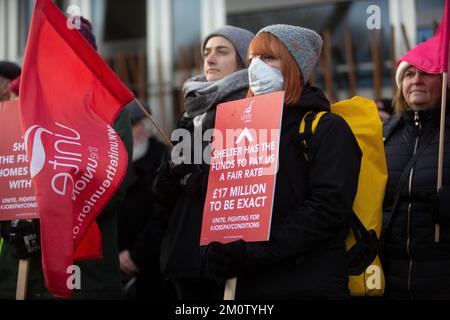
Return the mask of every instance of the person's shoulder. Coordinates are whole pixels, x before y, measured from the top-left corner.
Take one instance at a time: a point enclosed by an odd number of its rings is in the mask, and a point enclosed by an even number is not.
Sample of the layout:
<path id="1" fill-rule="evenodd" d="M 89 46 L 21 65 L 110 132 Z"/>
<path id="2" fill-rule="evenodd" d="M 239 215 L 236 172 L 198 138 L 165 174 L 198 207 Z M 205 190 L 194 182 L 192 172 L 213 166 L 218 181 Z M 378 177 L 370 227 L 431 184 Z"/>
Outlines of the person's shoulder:
<path id="1" fill-rule="evenodd" d="M 385 141 L 390 137 L 393 133 L 402 123 L 402 117 L 397 115 L 394 115 L 383 124 L 383 137 Z"/>
<path id="2" fill-rule="evenodd" d="M 384 129 L 388 129 L 392 127 L 395 127 L 401 120 L 401 116 L 397 115 L 395 115 L 391 117 L 383 123 L 383 127 Z"/>
<path id="3" fill-rule="evenodd" d="M 131 131 L 131 122 L 130 118 L 129 113 L 124 107 L 123 109 L 121 109 L 116 118 L 113 124 L 113 128 L 117 130 L 124 129 L 130 129 Z"/>
<path id="4" fill-rule="evenodd" d="M 128 111 L 124 108 L 122 108 L 119 112 L 117 116 L 117 119 L 130 119 L 130 115 Z"/>
<path id="5" fill-rule="evenodd" d="M 341 148 L 345 145 L 354 145 L 355 150 L 359 150 L 357 140 L 350 126 L 345 119 L 341 116 L 332 112 L 328 112 L 321 117 L 318 125 L 315 136 L 317 136 L 315 145 L 316 144 L 326 149 Z"/>
<path id="6" fill-rule="evenodd" d="M 326 112 L 321 118 L 319 122 L 318 128 L 320 128 L 322 132 L 323 131 L 330 131 L 328 130 L 337 131 L 344 131 L 351 132 L 351 129 L 346 120 L 341 116 L 335 113 L 331 112 Z"/>

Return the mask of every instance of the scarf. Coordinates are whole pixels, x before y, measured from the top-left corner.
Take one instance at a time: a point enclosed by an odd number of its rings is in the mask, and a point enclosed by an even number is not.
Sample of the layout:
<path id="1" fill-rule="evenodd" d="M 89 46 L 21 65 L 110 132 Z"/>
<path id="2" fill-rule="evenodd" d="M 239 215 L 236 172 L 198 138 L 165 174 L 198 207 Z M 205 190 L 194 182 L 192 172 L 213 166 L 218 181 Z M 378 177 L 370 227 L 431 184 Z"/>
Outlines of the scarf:
<path id="1" fill-rule="evenodd" d="M 205 112 L 212 107 L 220 103 L 241 99 L 245 98 L 248 88 L 248 74 L 247 69 L 241 69 L 229 75 L 218 81 L 208 82 L 204 76 L 197 76 L 189 79 L 184 83 L 183 90 L 184 94 L 186 115 L 191 118 L 192 118 Z"/>

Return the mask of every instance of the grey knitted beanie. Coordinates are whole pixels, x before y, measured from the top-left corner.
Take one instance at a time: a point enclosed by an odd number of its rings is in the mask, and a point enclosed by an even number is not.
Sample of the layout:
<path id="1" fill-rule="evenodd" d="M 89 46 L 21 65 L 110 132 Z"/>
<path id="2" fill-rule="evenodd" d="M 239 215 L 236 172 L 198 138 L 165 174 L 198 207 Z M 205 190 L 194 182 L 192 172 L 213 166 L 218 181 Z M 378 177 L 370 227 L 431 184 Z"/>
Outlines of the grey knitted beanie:
<path id="1" fill-rule="evenodd" d="M 202 56 L 204 55 L 204 49 L 208 40 L 215 36 L 221 36 L 225 38 L 231 42 L 234 46 L 238 54 L 240 59 L 244 66 L 248 67 L 248 56 L 247 52 L 249 44 L 255 35 L 251 32 L 245 29 L 240 28 L 232 26 L 226 25 L 215 30 L 206 36 L 201 46 Z"/>
<path id="2" fill-rule="evenodd" d="M 301 70 L 304 81 L 308 81 L 315 66 L 320 56 L 323 43 L 323 41 L 319 34 L 312 30 L 290 25 L 277 24 L 268 26 L 260 30 L 258 34 L 265 32 L 270 33 L 281 41 L 287 48 Z"/>
<path id="3" fill-rule="evenodd" d="M 146 117 L 146 116 L 142 111 L 136 102 L 134 100 L 124 107 L 128 112 L 131 123 L 133 125 L 140 120 Z M 145 102 L 140 100 L 141 103 L 145 110 L 151 115 L 152 115 L 150 108 Z"/>

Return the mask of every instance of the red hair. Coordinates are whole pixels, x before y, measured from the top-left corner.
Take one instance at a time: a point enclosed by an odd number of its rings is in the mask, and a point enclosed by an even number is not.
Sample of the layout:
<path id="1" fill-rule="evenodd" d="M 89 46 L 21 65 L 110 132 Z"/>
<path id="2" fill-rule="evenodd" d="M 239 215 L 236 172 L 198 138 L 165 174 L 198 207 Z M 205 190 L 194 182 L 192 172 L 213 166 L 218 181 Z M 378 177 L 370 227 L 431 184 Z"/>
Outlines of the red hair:
<path id="1" fill-rule="evenodd" d="M 285 101 L 285 105 L 292 105 L 299 101 L 303 88 L 304 82 L 302 74 L 295 60 L 286 47 L 281 41 L 271 34 L 266 32 L 264 32 L 257 35 L 250 43 L 248 51 L 249 55 L 256 56 L 265 56 L 277 58 L 281 60 L 281 72 L 284 79 Z M 253 96 L 253 92 L 249 88 L 248 97 Z"/>

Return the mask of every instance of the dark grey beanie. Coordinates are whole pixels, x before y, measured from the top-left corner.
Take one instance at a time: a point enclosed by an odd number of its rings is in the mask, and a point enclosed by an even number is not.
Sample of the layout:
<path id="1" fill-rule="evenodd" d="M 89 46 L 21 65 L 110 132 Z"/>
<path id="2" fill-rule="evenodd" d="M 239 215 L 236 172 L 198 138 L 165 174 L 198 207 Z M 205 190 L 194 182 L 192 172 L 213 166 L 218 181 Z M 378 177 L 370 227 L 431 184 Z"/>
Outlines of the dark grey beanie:
<path id="1" fill-rule="evenodd" d="M 258 34 L 265 32 L 272 34 L 282 42 L 286 46 L 293 57 L 296 61 L 302 73 L 305 82 L 308 81 L 315 66 L 320 56 L 323 43 L 322 39 L 319 34 L 312 30 L 295 26 L 279 24 L 277 25 L 271 25 L 264 28 L 259 31 Z"/>
<path id="2" fill-rule="evenodd" d="M 249 44 L 255 35 L 251 32 L 245 29 L 228 25 L 226 25 L 215 30 L 206 36 L 202 44 L 201 50 L 202 52 L 202 57 L 204 54 L 204 49 L 208 40 L 215 36 L 221 36 L 225 38 L 231 42 L 234 46 L 238 54 L 240 59 L 244 66 L 248 67 L 248 56 L 247 52 Z"/>
<path id="3" fill-rule="evenodd" d="M 9 80 L 13 80 L 20 76 L 21 72 L 21 68 L 16 64 L 12 62 L 6 61 L 0 61 L 0 75 L 4 78 Z"/>
<path id="4" fill-rule="evenodd" d="M 128 111 L 129 115 L 132 125 L 133 125 L 140 120 L 146 117 L 146 116 L 136 102 L 134 100 L 127 105 L 126 105 L 125 109 Z M 140 100 L 141 103 L 144 108 L 150 115 L 152 114 L 149 106 L 144 102 Z"/>

